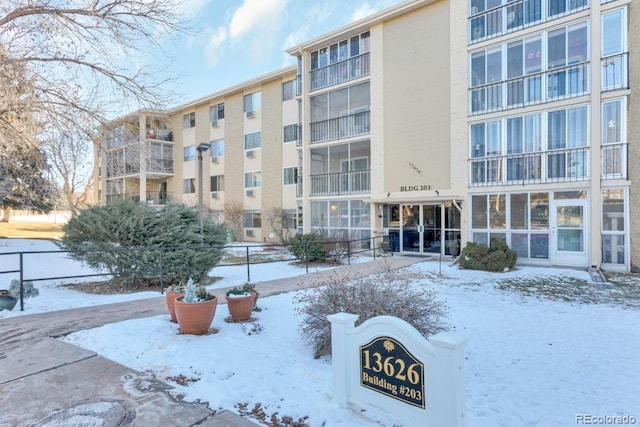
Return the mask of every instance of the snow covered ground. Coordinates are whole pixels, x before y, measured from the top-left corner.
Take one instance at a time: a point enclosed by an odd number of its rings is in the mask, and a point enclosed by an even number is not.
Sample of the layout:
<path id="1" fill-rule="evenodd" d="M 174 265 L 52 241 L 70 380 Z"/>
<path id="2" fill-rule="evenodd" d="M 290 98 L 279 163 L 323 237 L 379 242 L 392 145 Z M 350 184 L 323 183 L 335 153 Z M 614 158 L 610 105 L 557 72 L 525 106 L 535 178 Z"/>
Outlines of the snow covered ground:
<path id="1" fill-rule="evenodd" d="M 467 421 L 469 426 L 550 426 L 577 425 L 578 416 L 629 416 L 640 424 L 640 316 L 637 309 L 615 304 L 585 304 L 524 295 L 514 290 L 499 290 L 496 282 L 507 279 L 559 281 L 568 278 L 589 281 L 588 273 L 582 271 L 545 268 L 519 267 L 516 271 L 498 274 L 461 270 L 443 263 L 441 276 L 439 263 L 426 261 L 413 266 L 426 276 L 414 285 L 432 288 L 451 309 L 447 321 L 454 331 L 467 337 L 465 370 Z M 276 412 L 296 418 L 307 416 L 311 426 L 391 427 L 394 423 L 382 415 L 342 409 L 332 399 L 331 365 L 329 358 L 313 359 L 312 350 L 302 344 L 298 332 L 299 318 L 295 311 L 294 293 L 260 298 L 254 323 L 232 324 L 223 321 L 229 315 L 225 305 L 219 305 L 212 326 L 220 332 L 206 336 L 179 335 L 167 315 L 116 323 L 68 335 L 65 340 L 93 351 L 134 369 L 153 373 L 156 377 L 173 384 L 186 399 L 208 402 L 212 409 L 223 408 L 234 410 L 236 404 L 246 402 L 249 410 L 259 402 L 268 416 Z M 153 296 L 158 293 L 116 296 L 85 295 L 44 282 L 35 284 L 40 288 L 41 296 L 26 301 L 27 313 Z M 83 267 L 59 256 L 53 261 L 40 260 L 27 266 L 36 276 L 41 273 L 82 271 Z M 245 280 L 246 267 L 216 267 L 211 274 L 225 277 L 216 285 L 224 286 Z M 266 263 L 259 280 L 304 273 L 304 269 L 283 263 L 276 268 Z M 43 249 L 47 242 L 0 241 L 0 252 Z M 20 314 L 2 311 L 0 318 Z M 0 269 L 6 269 L 4 257 L 0 256 Z"/>

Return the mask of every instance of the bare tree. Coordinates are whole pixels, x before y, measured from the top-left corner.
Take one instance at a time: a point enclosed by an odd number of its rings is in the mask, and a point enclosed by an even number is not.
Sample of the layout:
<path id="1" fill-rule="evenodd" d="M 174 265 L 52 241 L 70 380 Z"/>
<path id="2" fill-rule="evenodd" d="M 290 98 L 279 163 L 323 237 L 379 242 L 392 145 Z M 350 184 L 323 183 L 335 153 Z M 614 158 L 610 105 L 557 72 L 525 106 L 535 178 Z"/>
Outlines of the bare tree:
<path id="1" fill-rule="evenodd" d="M 225 222 L 227 224 L 227 228 L 232 232 L 234 241 L 241 241 L 242 233 L 243 229 L 244 209 L 242 202 L 225 202 L 224 212 Z"/>
<path id="2" fill-rule="evenodd" d="M 288 244 L 293 234 L 293 218 L 285 209 L 275 206 L 267 210 L 266 215 L 266 219 L 275 235 L 281 244 Z"/>
<path id="3" fill-rule="evenodd" d="M 74 216 L 80 210 L 88 206 L 93 188 L 92 172 L 93 168 L 91 142 L 92 136 L 82 132 L 82 128 L 77 130 L 60 129 L 56 126 L 48 126 L 46 133 L 47 139 L 43 145 L 52 173 L 61 187 L 61 194 L 65 206 Z"/>
<path id="4" fill-rule="evenodd" d="M 53 124 L 68 135 L 75 135 L 79 132 L 89 134 L 99 125 L 107 124 L 113 118 L 127 112 L 140 109 L 161 109 L 174 95 L 165 89 L 171 80 L 167 73 L 168 63 L 158 64 L 158 58 L 168 58 L 163 47 L 170 37 L 186 31 L 180 0 L 3 0 L 0 4 L 0 149 L 9 153 L 12 148 L 24 146 L 23 139 L 35 145 L 44 138 L 43 130 Z M 30 118 L 26 122 L 19 118 Z"/>

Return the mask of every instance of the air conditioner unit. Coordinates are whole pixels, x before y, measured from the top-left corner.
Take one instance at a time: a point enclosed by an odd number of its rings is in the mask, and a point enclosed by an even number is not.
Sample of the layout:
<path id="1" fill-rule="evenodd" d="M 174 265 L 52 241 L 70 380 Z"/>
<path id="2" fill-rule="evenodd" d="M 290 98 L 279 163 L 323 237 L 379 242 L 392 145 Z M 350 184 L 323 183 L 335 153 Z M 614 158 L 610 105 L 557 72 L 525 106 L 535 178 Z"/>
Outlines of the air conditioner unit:
<path id="1" fill-rule="evenodd" d="M 220 125 L 218 125 L 218 121 L 219 120 L 215 119 L 211 121 L 211 126 L 215 128 L 216 128 Z"/>
<path id="2" fill-rule="evenodd" d="M 218 163 L 219 161 L 217 156 L 212 156 L 211 159 L 212 163 Z"/>
<path id="3" fill-rule="evenodd" d="M 249 237 L 254 237 L 254 230 L 251 229 L 247 229 L 246 232 L 246 236 Z"/>
<path id="4" fill-rule="evenodd" d="M 217 191 L 212 191 L 211 193 L 211 197 L 214 199 L 218 199 L 219 197 L 219 195 Z"/>
<path id="5" fill-rule="evenodd" d="M 246 153 L 246 157 L 249 158 L 253 158 L 254 156 L 254 151 L 252 150 L 247 150 Z"/>
<path id="6" fill-rule="evenodd" d="M 251 119 L 255 117 L 254 115 L 254 111 L 247 111 L 246 114 L 246 118 Z"/>
<path id="7" fill-rule="evenodd" d="M 254 197 L 254 190 L 250 189 L 251 190 L 246 190 L 246 196 L 249 197 Z"/>

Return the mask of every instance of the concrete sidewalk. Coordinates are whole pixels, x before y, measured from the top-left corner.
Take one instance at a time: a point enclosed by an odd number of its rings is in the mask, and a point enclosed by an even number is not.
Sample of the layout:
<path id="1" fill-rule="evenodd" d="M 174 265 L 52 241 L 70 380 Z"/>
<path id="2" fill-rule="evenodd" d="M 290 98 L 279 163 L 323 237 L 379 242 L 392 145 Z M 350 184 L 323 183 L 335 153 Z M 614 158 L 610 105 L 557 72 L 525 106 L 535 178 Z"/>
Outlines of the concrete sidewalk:
<path id="1" fill-rule="evenodd" d="M 77 426 L 81 425 L 122 426 L 174 426 L 247 427 L 255 424 L 229 411 L 212 411 L 204 404 L 183 402 L 171 386 L 154 378 L 152 374 L 135 371 L 89 351 L 55 339 L 73 332 L 130 319 L 167 314 L 164 296 L 156 298 L 0 319 L 0 426 Z M 347 275 L 351 278 L 363 277 L 390 269 L 397 269 L 422 261 L 424 258 L 395 256 L 289 278 L 254 283 L 261 297 L 317 286 L 318 279 L 329 274 Z M 220 302 L 224 302 L 226 288 L 213 290 Z"/>

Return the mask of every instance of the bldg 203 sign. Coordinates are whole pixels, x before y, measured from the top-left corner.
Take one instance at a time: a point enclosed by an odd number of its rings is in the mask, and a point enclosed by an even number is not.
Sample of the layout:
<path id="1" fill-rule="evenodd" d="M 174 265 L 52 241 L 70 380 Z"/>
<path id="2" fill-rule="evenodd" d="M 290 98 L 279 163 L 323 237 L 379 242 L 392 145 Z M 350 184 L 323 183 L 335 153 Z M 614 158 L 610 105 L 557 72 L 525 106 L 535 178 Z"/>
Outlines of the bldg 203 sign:
<path id="1" fill-rule="evenodd" d="M 384 336 L 379 337 L 360 347 L 360 382 L 362 386 L 419 408 L 425 408 L 424 364 L 418 360 L 399 342 L 393 338 Z"/>

